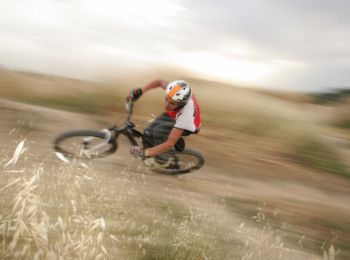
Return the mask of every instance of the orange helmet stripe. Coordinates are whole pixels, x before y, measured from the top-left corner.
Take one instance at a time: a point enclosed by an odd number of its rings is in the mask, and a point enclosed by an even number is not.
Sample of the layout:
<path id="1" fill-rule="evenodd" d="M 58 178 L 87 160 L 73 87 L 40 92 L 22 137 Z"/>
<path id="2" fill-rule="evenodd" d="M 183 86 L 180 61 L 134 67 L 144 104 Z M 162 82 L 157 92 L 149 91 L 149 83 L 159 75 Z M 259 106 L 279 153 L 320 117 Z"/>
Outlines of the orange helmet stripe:
<path id="1" fill-rule="evenodd" d="M 170 98 L 172 98 L 176 93 L 178 91 L 184 87 L 180 85 L 175 85 L 170 91 L 167 96 Z"/>

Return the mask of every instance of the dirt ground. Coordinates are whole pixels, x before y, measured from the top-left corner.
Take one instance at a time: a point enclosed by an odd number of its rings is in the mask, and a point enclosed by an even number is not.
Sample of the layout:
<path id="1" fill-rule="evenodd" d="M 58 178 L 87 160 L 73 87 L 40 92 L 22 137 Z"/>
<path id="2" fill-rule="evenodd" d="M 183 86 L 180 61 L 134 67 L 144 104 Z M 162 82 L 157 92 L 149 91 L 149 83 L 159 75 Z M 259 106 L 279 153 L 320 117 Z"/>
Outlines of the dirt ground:
<path id="1" fill-rule="evenodd" d="M 215 211 L 221 215 L 227 223 L 227 232 L 231 232 L 236 224 L 245 223 L 245 225 L 269 227 L 280 232 L 283 236 L 284 247 L 299 252 L 294 259 L 315 259 L 322 256 L 324 251 L 327 251 L 330 245 L 334 245 L 336 252 L 336 259 L 350 259 L 350 208 L 349 204 L 350 182 L 346 178 L 309 170 L 295 164 L 269 157 L 267 154 L 253 155 L 239 148 L 243 140 L 226 145 L 237 146 L 237 152 L 222 160 L 218 159 L 216 140 L 208 138 L 214 134 L 209 131 L 203 131 L 203 136 L 193 137 L 189 144 L 194 148 L 200 150 L 204 153 L 206 160 L 205 166 L 198 171 L 183 176 L 164 176 L 152 173 L 142 167 L 137 170 L 144 180 L 143 188 L 157 197 L 178 198 L 198 201 L 196 205 L 206 212 Z M 1 151 L 11 157 L 18 142 L 26 138 L 31 153 L 35 154 L 36 160 L 40 161 L 49 156 L 48 163 L 57 163 L 57 158 L 53 155 L 52 140 L 59 133 L 74 129 L 99 129 L 103 128 L 108 119 L 96 119 L 96 116 L 67 112 L 9 101 L 0 100 L 0 135 Z M 92 163 L 101 180 L 112 186 L 120 180 L 120 170 L 133 163 L 135 168 L 141 164 L 128 154 L 128 143 L 124 140 L 120 140 L 120 149 L 114 154 L 107 158 L 96 161 Z M 147 123 L 147 118 L 139 118 L 135 114 L 135 121 L 139 120 L 142 127 Z M 241 157 L 242 164 L 235 164 L 236 157 Z M 116 118 L 122 121 L 123 113 L 119 113 Z"/>

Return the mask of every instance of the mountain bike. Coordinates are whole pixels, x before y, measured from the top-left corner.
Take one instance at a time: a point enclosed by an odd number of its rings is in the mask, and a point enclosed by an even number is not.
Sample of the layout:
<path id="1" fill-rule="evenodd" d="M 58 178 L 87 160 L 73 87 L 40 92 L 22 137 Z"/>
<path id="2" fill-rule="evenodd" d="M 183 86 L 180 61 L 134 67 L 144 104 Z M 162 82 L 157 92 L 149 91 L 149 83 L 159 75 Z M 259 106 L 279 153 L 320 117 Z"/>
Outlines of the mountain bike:
<path id="1" fill-rule="evenodd" d="M 128 113 L 125 121 L 120 128 L 116 125 L 109 128 L 98 131 L 94 130 L 76 130 L 63 133 L 56 137 L 53 143 L 55 151 L 60 153 L 69 158 L 73 158 L 87 160 L 104 157 L 112 154 L 116 152 L 118 148 L 118 137 L 122 135 L 126 136 L 132 146 L 142 146 L 142 133 L 135 129 L 135 124 L 130 121 L 133 111 L 134 102 L 129 99 L 127 99 L 125 103 L 125 107 Z M 158 173 L 174 175 L 188 173 L 197 170 L 203 166 L 204 162 L 204 156 L 198 151 L 193 149 L 185 148 L 185 142 L 182 136 L 173 149 L 160 155 L 163 161 L 155 160 L 157 156 L 149 158 L 143 158 L 143 163 L 153 171 Z"/>

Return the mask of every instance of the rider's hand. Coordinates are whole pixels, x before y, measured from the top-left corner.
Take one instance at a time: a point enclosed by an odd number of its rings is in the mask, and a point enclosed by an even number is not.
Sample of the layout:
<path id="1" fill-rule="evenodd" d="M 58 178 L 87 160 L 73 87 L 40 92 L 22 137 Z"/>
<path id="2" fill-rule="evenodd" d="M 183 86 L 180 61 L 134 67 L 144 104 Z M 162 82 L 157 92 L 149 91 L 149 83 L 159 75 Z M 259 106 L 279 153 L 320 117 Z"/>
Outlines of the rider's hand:
<path id="1" fill-rule="evenodd" d="M 129 98 L 133 101 L 135 101 L 142 96 L 142 89 L 140 88 L 136 88 L 131 90 L 129 95 L 128 98 Z"/>
<path id="2" fill-rule="evenodd" d="M 142 147 L 138 146 L 132 146 L 130 149 L 130 154 L 134 156 L 135 157 L 143 157 L 144 155 L 144 149 Z"/>

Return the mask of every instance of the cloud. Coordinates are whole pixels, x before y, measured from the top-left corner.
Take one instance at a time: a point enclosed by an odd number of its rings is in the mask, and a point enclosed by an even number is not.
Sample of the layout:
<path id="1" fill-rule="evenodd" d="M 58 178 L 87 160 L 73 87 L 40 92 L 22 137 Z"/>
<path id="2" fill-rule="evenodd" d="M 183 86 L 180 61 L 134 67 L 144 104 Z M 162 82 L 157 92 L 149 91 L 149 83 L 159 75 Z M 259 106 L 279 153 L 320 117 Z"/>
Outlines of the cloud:
<path id="1" fill-rule="evenodd" d="M 5 65 L 80 77 L 95 77 L 102 69 L 111 70 L 126 67 L 137 70 L 144 66 L 169 65 L 189 67 L 194 72 L 224 80 L 253 82 L 257 84 L 275 87 L 304 88 L 314 88 L 328 86 L 349 85 L 350 35 L 350 20 L 348 13 L 350 2 L 341 0 L 335 2 L 323 1 L 283 1 L 273 0 L 259 1 L 223 0 L 216 2 L 209 0 L 151 0 L 147 1 L 137 0 L 120 1 L 116 0 L 68 0 L 64 1 L 44 0 L 11 1 L 4 0 L 0 12 L 0 60 Z"/>
<path id="2" fill-rule="evenodd" d="M 220 5 L 208 0 L 200 1 L 190 1 L 188 9 L 193 12 L 195 24 L 200 25 L 205 28 L 205 32 L 197 37 L 212 51 L 227 52 L 227 47 L 223 47 L 222 42 L 227 42 L 239 50 L 241 46 L 246 46 L 245 57 L 253 62 L 257 62 L 270 64 L 277 60 L 287 60 L 304 66 L 296 66 L 289 64 L 282 64 L 279 70 L 272 74 L 271 78 L 261 83 L 272 86 L 286 86 L 299 88 L 303 86 L 304 88 L 329 85 L 350 85 L 346 75 L 350 75 L 350 69 L 344 65 L 344 59 L 350 56 L 350 48 L 348 44 L 350 40 L 350 18 L 347 13 L 350 8 L 350 1 L 338 1 L 334 2 L 324 1 L 277 1 L 249 1 L 227 0 L 220 1 Z M 239 51 L 230 55 L 232 59 L 240 59 Z"/>

